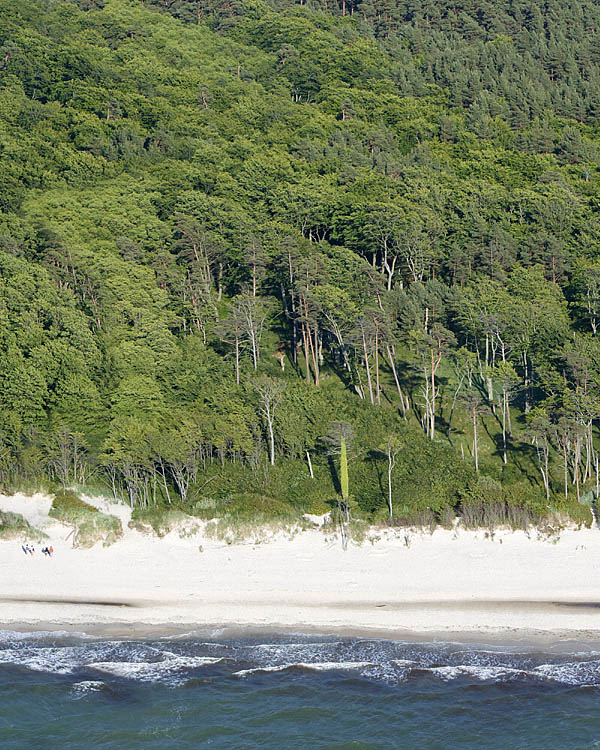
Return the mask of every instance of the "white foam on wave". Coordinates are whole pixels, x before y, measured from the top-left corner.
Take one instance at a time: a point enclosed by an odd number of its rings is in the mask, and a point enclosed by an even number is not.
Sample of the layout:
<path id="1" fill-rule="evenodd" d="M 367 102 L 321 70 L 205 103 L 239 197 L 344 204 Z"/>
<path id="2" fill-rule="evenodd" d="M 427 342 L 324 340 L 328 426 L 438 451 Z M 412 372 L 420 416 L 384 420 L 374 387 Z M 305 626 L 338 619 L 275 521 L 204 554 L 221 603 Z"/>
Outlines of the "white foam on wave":
<path id="1" fill-rule="evenodd" d="M 182 684 L 194 676 L 193 670 L 221 662 L 230 662 L 229 675 L 240 678 L 254 674 L 276 673 L 294 669 L 325 673 L 339 671 L 355 672 L 364 678 L 395 684 L 427 674 L 446 682 L 462 679 L 495 683 L 526 679 L 547 681 L 572 686 L 600 686 L 600 659 L 589 659 L 593 652 L 557 656 L 568 661 L 539 664 L 543 659 L 554 660 L 552 655 L 531 654 L 527 659 L 488 648 L 477 649 L 453 647 L 450 652 L 438 645 L 406 644 L 391 644 L 387 642 L 334 640 L 299 642 L 260 643 L 244 641 L 213 642 L 209 640 L 193 641 L 188 648 L 172 642 L 190 635 L 164 638 L 159 642 L 113 640 L 105 641 L 80 633 L 57 631 L 20 632 L 5 630 L 0 632 L 0 663 L 58 675 L 73 674 L 73 681 L 88 676 L 93 679 L 76 684 L 101 683 L 94 678 L 98 673 L 141 682 L 160 682 L 174 686 Z M 206 631 L 195 631 L 210 639 L 213 634 Z"/>
<path id="2" fill-rule="evenodd" d="M 145 682 L 167 681 L 173 683 L 185 681 L 188 677 L 181 677 L 180 673 L 186 670 L 217 663 L 224 660 L 220 657 L 202 657 L 180 656 L 173 654 L 163 660 L 151 662 L 111 661 L 88 663 L 86 667 L 97 671 L 109 674 L 113 676 Z"/>
<path id="3" fill-rule="evenodd" d="M 372 662 L 367 662 L 361 661 L 357 662 L 349 661 L 341 661 L 339 662 L 329 662 L 307 663 L 300 663 L 299 666 L 306 669 L 318 671 L 345 670 L 350 670 L 363 669 L 367 667 L 372 666 Z"/>
<path id="4" fill-rule="evenodd" d="M 266 666 L 262 667 L 250 668 L 233 672 L 232 675 L 234 677 L 244 677 L 252 674 L 263 673 L 278 672 L 286 670 L 298 665 L 286 664 L 282 665 Z"/>
<path id="5" fill-rule="evenodd" d="M 361 675 L 367 678 L 384 682 L 391 685 L 395 685 L 406 681 L 414 668 L 418 665 L 416 661 L 407 659 L 391 659 L 391 660 L 369 666 L 361 671 Z"/>
<path id="6" fill-rule="evenodd" d="M 105 686 L 105 682 L 94 680 L 85 680 L 73 684 L 71 690 L 78 698 L 89 693 L 101 691 Z"/>
<path id="7" fill-rule="evenodd" d="M 32 641 L 50 639 L 62 639 L 71 638 L 79 640 L 95 640 L 95 637 L 83 632 L 73 632 L 61 630 L 55 631 L 38 631 L 24 632 L 8 630 L 0 630 L 0 644 L 5 643 L 13 643 L 25 641 Z"/>
<path id="8" fill-rule="evenodd" d="M 417 664 L 414 660 L 400 659 L 392 659 L 390 663 L 397 667 L 404 668 L 411 668 Z"/>
<path id="9" fill-rule="evenodd" d="M 261 651 L 277 652 L 295 650 L 303 650 L 309 648 L 331 648 L 336 646 L 347 645 L 342 641 L 330 641 L 320 642 L 308 641 L 305 643 L 272 643 L 250 644 L 244 647 L 251 649 L 255 649 Z"/>
<path id="10" fill-rule="evenodd" d="M 193 630 L 188 632 L 166 635 L 161 636 L 159 640 L 162 641 L 185 641 L 198 638 L 207 638 L 216 639 L 222 637 L 227 631 L 223 628 L 217 628 L 219 629 L 197 630 Z"/>
<path id="11" fill-rule="evenodd" d="M 34 671 L 45 672 L 49 672 L 59 674 L 71 674 L 78 665 L 74 658 L 73 649 L 65 647 L 61 648 L 50 648 L 30 649 L 26 650 L 20 649 L 8 649 L 0 650 L 0 664 L 12 664 L 25 667 Z"/>
<path id="12" fill-rule="evenodd" d="M 210 664 L 220 661 L 222 657 L 206 657 L 182 656 L 147 644 L 116 642 L 108 642 L 63 646 L 41 646 L 24 641 L 12 644 L 12 648 L 0 649 L 0 664 L 10 664 L 23 667 L 35 671 L 67 675 L 82 669 L 92 669 L 105 667 L 105 671 L 124 676 L 135 677 L 141 680 L 157 680 L 194 667 Z"/>
<path id="13" fill-rule="evenodd" d="M 376 666 L 369 662 L 340 661 L 338 662 L 296 662 L 277 665 L 263 666 L 241 670 L 233 673 L 232 676 L 239 677 L 243 677 L 251 674 L 264 673 L 279 672 L 291 669 L 305 669 L 320 672 L 342 670 L 358 670 L 373 666 Z"/>
<path id="14" fill-rule="evenodd" d="M 600 661 L 583 661 L 581 662 L 573 662 L 554 664 L 544 664 L 535 668 L 533 672 L 547 679 L 563 684 L 575 686 L 600 686 Z"/>
<path id="15" fill-rule="evenodd" d="M 444 666 L 425 668 L 425 671 L 429 672 L 443 681 L 452 681 L 464 677 L 471 677 L 481 681 L 504 681 L 511 678 L 527 676 L 529 673 L 520 669 L 502 666 L 472 665 L 458 665 L 456 666 Z"/>

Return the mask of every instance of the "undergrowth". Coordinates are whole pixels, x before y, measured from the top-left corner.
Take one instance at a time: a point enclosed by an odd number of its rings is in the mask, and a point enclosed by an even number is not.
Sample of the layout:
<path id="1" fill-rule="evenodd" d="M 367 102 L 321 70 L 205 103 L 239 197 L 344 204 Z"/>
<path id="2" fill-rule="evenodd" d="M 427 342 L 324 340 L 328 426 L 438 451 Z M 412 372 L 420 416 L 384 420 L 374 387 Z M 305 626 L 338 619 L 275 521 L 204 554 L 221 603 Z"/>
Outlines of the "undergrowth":
<path id="1" fill-rule="evenodd" d="M 17 539 L 25 541 L 32 541 L 39 542 L 48 538 L 47 535 L 34 527 L 20 514 L 12 512 L 0 511 L 0 539 L 5 540 Z"/>
<path id="2" fill-rule="evenodd" d="M 152 533 L 161 538 L 177 529 L 181 538 L 192 536 L 199 531 L 199 524 L 191 516 L 176 508 L 156 506 L 151 508 L 136 508 L 132 513 L 129 527 L 143 533 Z"/>
<path id="3" fill-rule="evenodd" d="M 81 500 L 76 493 L 70 490 L 61 490 L 56 493 L 48 515 L 63 523 L 73 527 L 73 547 L 88 548 L 101 541 L 105 547 L 119 540 L 123 533 L 121 522 L 117 517 L 103 513 L 93 506 Z"/>

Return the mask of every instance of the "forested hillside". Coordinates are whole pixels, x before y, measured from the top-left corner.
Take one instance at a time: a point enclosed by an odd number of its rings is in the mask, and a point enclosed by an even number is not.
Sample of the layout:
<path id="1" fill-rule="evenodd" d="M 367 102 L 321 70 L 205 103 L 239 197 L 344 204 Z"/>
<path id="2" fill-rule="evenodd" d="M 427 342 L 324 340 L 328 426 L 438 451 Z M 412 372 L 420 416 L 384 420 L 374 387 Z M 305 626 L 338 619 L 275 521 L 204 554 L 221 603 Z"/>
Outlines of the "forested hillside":
<path id="1" fill-rule="evenodd" d="M 600 417 L 600 129 L 600 3 L 590 0 L 463 2 L 351 0 L 294 3 L 278 0 L 0 0 L 0 480 L 7 489 L 37 482 L 104 487 L 139 507 L 171 504 L 197 514 L 230 513 L 276 515 L 324 511 L 341 491 L 334 446 L 346 435 L 350 459 L 349 483 L 357 514 L 379 520 L 445 522 L 460 508 L 485 503 L 511 518 L 517 508 L 534 518 L 554 507 L 577 515 L 577 498 L 597 483 L 596 425 Z"/>

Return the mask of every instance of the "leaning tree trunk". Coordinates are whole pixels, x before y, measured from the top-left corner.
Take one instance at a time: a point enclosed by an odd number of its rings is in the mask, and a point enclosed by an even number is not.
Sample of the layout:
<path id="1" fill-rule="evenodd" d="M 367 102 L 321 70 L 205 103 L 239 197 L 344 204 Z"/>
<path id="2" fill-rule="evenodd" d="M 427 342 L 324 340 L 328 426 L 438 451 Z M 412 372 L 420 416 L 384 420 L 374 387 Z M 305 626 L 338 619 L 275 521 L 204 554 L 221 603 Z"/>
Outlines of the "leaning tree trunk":
<path id="1" fill-rule="evenodd" d="M 388 356 L 394 379 L 401 403 L 403 415 L 403 419 L 406 421 L 407 420 L 406 407 L 402 390 L 400 385 L 398 376 L 392 352 L 389 343 L 386 347 Z"/>
<path id="2" fill-rule="evenodd" d="M 374 401 L 373 388 L 370 368 L 369 363 L 367 347 L 364 330 L 363 328 L 362 333 L 363 348 L 365 365 L 367 376 L 370 399 L 371 404 L 374 405 Z"/>
<path id="3" fill-rule="evenodd" d="M 473 424 L 473 451 L 474 455 L 475 465 L 476 472 L 479 472 L 478 459 L 478 448 L 477 425 L 477 411 L 475 406 L 472 410 Z"/>

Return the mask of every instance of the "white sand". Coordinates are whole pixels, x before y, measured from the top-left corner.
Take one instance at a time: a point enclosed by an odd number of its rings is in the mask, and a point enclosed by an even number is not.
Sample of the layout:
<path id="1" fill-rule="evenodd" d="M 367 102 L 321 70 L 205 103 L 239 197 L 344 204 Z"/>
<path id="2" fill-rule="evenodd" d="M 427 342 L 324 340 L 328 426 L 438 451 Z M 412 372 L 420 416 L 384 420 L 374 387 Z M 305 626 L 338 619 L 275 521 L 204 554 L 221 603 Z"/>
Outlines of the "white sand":
<path id="1" fill-rule="evenodd" d="M 108 623 L 186 626 L 194 627 L 234 625 L 283 628 L 314 632 L 345 630 L 359 632 L 486 632 L 517 630 L 586 634 L 600 638 L 600 529 L 562 531 L 559 540 L 539 540 L 536 534 L 498 532 L 492 541 L 482 532 L 437 530 L 433 535 L 411 533 L 408 547 L 405 532 L 373 532 L 381 539 L 342 551 L 340 543 L 317 529 L 290 535 L 280 534 L 266 543 L 230 545 L 198 535 L 182 539 L 175 531 L 160 540 L 128 529 L 123 539 L 109 548 L 72 549 L 69 528 L 47 519 L 49 497 L 0 496 L 0 509 L 17 511 L 48 533 L 56 554 L 49 560 L 37 550 L 35 556 L 24 555 L 19 542 L 0 542 L 0 623 L 34 627 L 52 623 L 71 626 Z M 127 528 L 128 508 L 94 500 L 99 507 L 119 515 Z"/>

